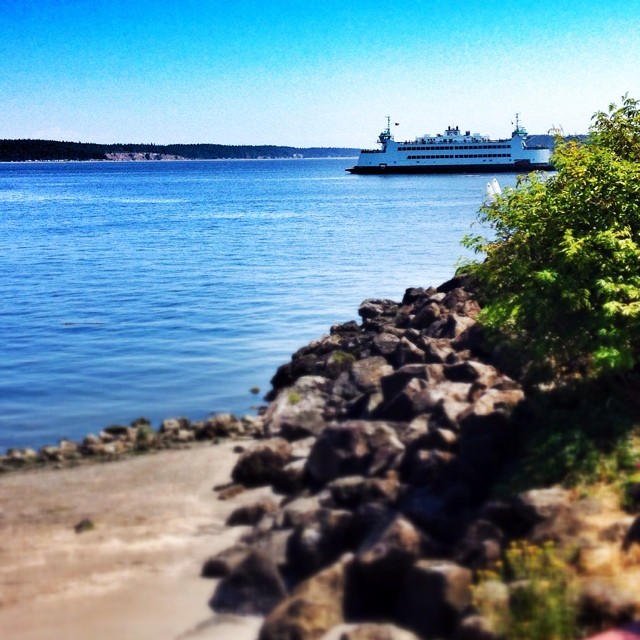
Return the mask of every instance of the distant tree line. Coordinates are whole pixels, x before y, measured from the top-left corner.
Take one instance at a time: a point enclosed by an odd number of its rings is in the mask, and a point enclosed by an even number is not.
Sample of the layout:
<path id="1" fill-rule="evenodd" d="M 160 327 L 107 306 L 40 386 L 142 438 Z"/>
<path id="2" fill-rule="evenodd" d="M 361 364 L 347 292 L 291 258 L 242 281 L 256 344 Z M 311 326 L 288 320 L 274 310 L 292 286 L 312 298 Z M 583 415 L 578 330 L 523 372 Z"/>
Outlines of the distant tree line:
<path id="1" fill-rule="evenodd" d="M 340 157 L 357 155 L 359 149 L 349 148 L 323 147 L 301 148 L 282 146 L 262 145 L 178 144 L 165 145 L 145 144 L 103 144 L 27 139 L 0 140 L 0 161 L 90 160 L 108 160 L 107 154 L 126 153 L 159 154 L 177 156 L 189 159 L 247 159 L 270 158 L 293 158 L 297 157 L 312 158 Z"/>

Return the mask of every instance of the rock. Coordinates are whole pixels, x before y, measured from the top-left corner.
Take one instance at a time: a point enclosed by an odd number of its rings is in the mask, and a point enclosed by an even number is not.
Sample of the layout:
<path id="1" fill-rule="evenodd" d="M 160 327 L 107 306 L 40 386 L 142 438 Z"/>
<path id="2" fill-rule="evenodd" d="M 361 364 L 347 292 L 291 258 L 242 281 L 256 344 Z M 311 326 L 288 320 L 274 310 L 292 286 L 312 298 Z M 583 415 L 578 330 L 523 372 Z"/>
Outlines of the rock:
<path id="1" fill-rule="evenodd" d="M 235 545 L 207 559 L 203 565 L 201 572 L 201 577 L 208 578 L 221 578 L 230 574 L 249 554 L 251 550 L 247 545 Z"/>
<path id="2" fill-rule="evenodd" d="M 112 425 L 103 429 L 102 433 L 107 435 L 114 439 L 129 440 L 133 440 L 135 437 L 135 430 L 131 427 L 124 425 Z"/>
<path id="3" fill-rule="evenodd" d="M 75 443 L 68 440 L 60 440 L 58 446 L 60 451 L 62 455 L 66 458 L 76 457 L 79 453 L 79 446 Z"/>
<path id="4" fill-rule="evenodd" d="M 355 362 L 351 368 L 348 375 L 349 379 L 358 391 L 362 393 L 372 394 L 381 391 L 381 379 L 393 372 L 393 367 L 387 363 L 386 359 L 380 356 L 373 356 Z"/>
<path id="5" fill-rule="evenodd" d="M 509 414 L 524 398 L 524 392 L 519 388 L 515 388 L 503 389 L 494 387 L 489 389 L 478 398 L 474 406 L 474 414 L 478 416 L 482 415 L 486 416 L 499 411 Z"/>
<path id="6" fill-rule="evenodd" d="M 623 551 L 628 551 L 633 544 L 640 544 L 640 516 L 638 516 L 632 523 L 625 534 L 623 539 L 622 546 Z"/>
<path id="7" fill-rule="evenodd" d="M 408 422 L 421 413 L 424 412 L 429 403 L 429 395 L 423 394 L 428 388 L 428 384 L 426 380 L 418 378 L 411 378 L 402 390 L 396 394 L 393 398 L 381 406 L 375 412 L 376 416 L 382 419 L 395 421 Z"/>
<path id="8" fill-rule="evenodd" d="M 364 623 L 362 624 L 342 624 L 332 628 L 329 632 L 322 636 L 321 640 L 419 640 L 414 634 L 406 630 L 391 624 L 382 624 Z"/>
<path id="9" fill-rule="evenodd" d="M 281 469 L 277 471 L 275 476 L 272 481 L 272 487 L 275 492 L 282 494 L 293 494 L 301 492 L 304 488 L 306 475 L 305 469 L 306 463 L 306 459 L 299 459 L 287 464 Z"/>
<path id="10" fill-rule="evenodd" d="M 362 302 L 358 310 L 359 316 L 365 321 L 365 325 L 367 324 L 367 320 L 377 319 L 381 317 L 394 318 L 400 306 L 397 303 L 391 300 L 383 299 L 368 299 Z"/>
<path id="11" fill-rule="evenodd" d="M 232 472 L 233 481 L 248 487 L 253 487 L 269 485 L 277 478 L 278 474 L 291 459 L 291 445 L 285 440 L 281 438 L 274 438 L 264 441 L 247 451 L 241 454 Z"/>
<path id="12" fill-rule="evenodd" d="M 13 448 L 8 449 L 5 457 L 5 461 L 10 463 L 13 465 L 19 465 L 34 462 L 38 459 L 38 453 L 34 450 L 30 448 L 21 449 Z"/>
<path id="13" fill-rule="evenodd" d="M 582 587 L 578 603 L 578 617 L 579 623 L 594 631 L 602 630 L 631 622 L 637 611 L 637 601 L 636 594 L 623 590 L 606 580 L 591 580 Z"/>
<path id="14" fill-rule="evenodd" d="M 304 524 L 308 519 L 306 514 L 314 513 L 322 508 L 319 496 L 307 496 L 305 497 L 299 497 L 282 505 L 281 512 L 281 526 L 285 528 L 293 528 Z"/>
<path id="15" fill-rule="evenodd" d="M 522 391 L 499 391 L 490 389 L 464 411 L 458 415 L 456 419 L 460 429 L 459 454 L 462 462 L 472 469 L 479 478 L 483 478 L 489 484 L 500 469 L 509 451 L 509 447 L 514 436 L 514 431 L 511 419 L 512 402 L 516 402 L 522 398 Z"/>
<path id="16" fill-rule="evenodd" d="M 167 434 L 175 432 L 177 433 L 179 430 L 189 428 L 191 422 L 186 418 L 183 417 L 179 418 L 168 418 L 162 421 L 159 431 L 160 434 Z"/>
<path id="17" fill-rule="evenodd" d="M 101 447 L 101 453 L 108 456 L 115 456 L 125 451 L 126 445 L 121 441 L 104 442 Z"/>
<path id="18" fill-rule="evenodd" d="M 425 361 L 428 363 L 435 363 L 444 364 L 452 356 L 453 352 L 451 341 L 446 339 L 440 339 L 424 336 L 422 336 L 418 344 L 425 353 Z"/>
<path id="19" fill-rule="evenodd" d="M 292 530 L 282 530 L 274 529 L 265 534 L 259 535 L 256 539 L 252 541 L 252 547 L 264 553 L 269 556 L 285 579 L 286 584 L 291 584 L 290 576 L 292 572 L 288 570 L 287 563 L 287 556 Z"/>
<path id="20" fill-rule="evenodd" d="M 339 478 L 328 484 L 327 488 L 330 492 L 334 504 L 339 507 L 353 509 L 362 504 L 377 502 L 388 504 L 394 503 L 399 494 L 400 486 L 398 478 L 393 475 L 387 478 L 365 478 L 361 476 L 351 476 Z"/>
<path id="21" fill-rule="evenodd" d="M 348 571 L 348 586 L 345 598 L 345 609 L 349 619 L 364 620 L 391 620 L 396 610 L 398 594 L 402 586 L 408 570 L 418 558 L 425 548 L 425 536 L 409 521 L 401 515 L 393 514 L 378 524 L 361 544 L 358 549 L 355 558 Z"/>
<path id="22" fill-rule="evenodd" d="M 452 520 L 447 511 L 447 506 L 442 496 L 435 493 L 433 488 L 421 486 L 414 488 L 403 496 L 399 503 L 399 510 L 410 520 L 425 531 L 439 538 L 446 540 L 455 529 Z"/>
<path id="23" fill-rule="evenodd" d="M 401 340 L 396 335 L 389 333 L 382 333 L 376 335 L 373 340 L 374 353 L 382 356 L 388 359 L 392 359 L 399 347 Z"/>
<path id="24" fill-rule="evenodd" d="M 244 485 L 231 483 L 231 484 L 219 489 L 218 499 L 223 501 L 231 499 L 236 496 L 245 491 Z"/>
<path id="25" fill-rule="evenodd" d="M 428 298 L 432 296 L 438 292 L 434 287 L 430 287 L 426 289 L 422 287 L 411 287 L 406 289 L 402 300 L 402 304 L 405 305 L 412 304 L 419 300 Z"/>
<path id="26" fill-rule="evenodd" d="M 395 360 L 395 364 L 400 367 L 408 364 L 417 363 L 426 363 L 426 356 L 425 352 L 412 342 L 405 337 L 403 337 L 400 342 Z"/>
<path id="27" fill-rule="evenodd" d="M 570 509 L 571 503 L 571 495 L 569 491 L 558 487 L 544 489 L 535 489 L 520 493 L 517 497 L 514 505 L 517 513 L 530 527 L 537 525 L 543 522 L 553 520 Z"/>
<path id="28" fill-rule="evenodd" d="M 444 367 L 444 374 L 449 381 L 456 382 L 464 382 L 468 383 L 481 382 L 488 387 L 492 385 L 498 378 L 498 373 L 495 367 L 477 361 L 467 360 L 466 361 Z"/>
<path id="29" fill-rule="evenodd" d="M 234 415 L 227 413 L 217 414 L 205 420 L 197 422 L 193 424 L 193 431 L 197 440 L 212 440 L 216 438 L 227 438 L 238 432 L 240 427 L 239 422 Z"/>
<path id="30" fill-rule="evenodd" d="M 345 323 L 341 323 L 332 325 L 330 329 L 330 334 L 357 334 L 360 332 L 360 328 L 356 321 L 352 320 Z"/>
<path id="31" fill-rule="evenodd" d="M 229 516 L 226 522 L 227 526 L 255 525 L 267 514 L 272 514 L 276 512 L 278 508 L 276 504 L 272 499 L 265 497 L 254 503 L 249 505 L 242 506 L 234 510 Z"/>
<path id="32" fill-rule="evenodd" d="M 93 522 L 90 518 L 84 518 L 75 525 L 74 528 L 75 533 L 78 534 L 93 530 L 95 528 L 95 524 Z"/>
<path id="33" fill-rule="evenodd" d="M 583 540 L 578 540 L 575 544 L 577 549 L 575 565 L 578 570 L 586 575 L 605 575 L 610 574 L 611 570 L 619 563 L 620 557 L 620 553 L 618 548 L 610 544 L 599 544 Z M 566 534 L 564 530 L 560 536 L 553 530 L 542 540 L 558 540 L 561 544 L 566 538 Z M 532 539 L 537 541 L 538 537 L 534 535 Z"/>
<path id="34" fill-rule="evenodd" d="M 417 329 L 426 329 L 435 321 L 439 319 L 441 315 L 440 307 L 436 301 L 431 301 L 421 307 L 410 322 L 410 326 Z"/>
<path id="35" fill-rule="evenodd" d="M 291 536 L 287 549 L 287 565 L 292 573 L 299 579 L 303 579 L 333 563 L 346 552 L 353 550 L 357 542 L 355 538 L 353 525 L 354 517 L 350 511 L 323 508 L 306 514 L 302 523 L 296 528 Z"/>
<path id="36" fill-rule="evenodd" d="M 328 383 L 326 378 L 318 376 L 302 376 L 293 385 L 282 390 L 268 408 L 264 416 L 265 429 L 270 433 L 278 434 L 288 440 L 294 440 L 312 435 L 318 435 L 326 424 L 324 412 L 328 397 L 327 393 Z"/>
<path id="37" fill-rule="evenodd" d="M 471 604 L 471 592 L 472 576 L 469 570 L 449 561 L 419 560 L 408 572 L 398 598 L 397 620 L 400 625 L 427 639 L 449 637 Z"/>
<path id="38" fill-rule="evenodd" d="M 464 618 L 456 629 L 451 640 L 500 640 L 501 635 L 493 630 L 489 620 L 479 615 L 472 615 Z"/>
<path id="39" fill-rule="evenodd" d="M 355 560 L 358 564 L 379 567 L 385 565 L 387 571 L 395 571 L 398 566 L 407 566 L 413 563 L 420 555 L 424 549 L 424 535 L 409 521 L 401 515 L 395 514 L 391 519 L 381 522 L 371 533 L 358 549 Z"/>
<path id="40" fill-rule="evenodd" d="M 471 406 L 469 402 L 465 400 L 460 400 L 454 393 L 446 395 L 434 410 L 436 417 L 440 423 L 446 428 L 456 431 L 460 430 L 460 420 L 462 416 L 468 412 Z M 468 385 L 466 389 L 464 389 L 465 395 L 468 393 Z"/>
<path id="41" fill-rule="evenodd" d="M 268 401 L 274 401 L 279 391 L 283 388 L 287 387 L 293 384 L 295 380 L 291 370 L 291 362 L 279 366 L 270 382 L 273 388 L 266 394 L 265 399 Z"/>
<path id="42" fill-rule="evenodd" d="M 260 629 L 259 640 L 318 640 L 331 629 L 344 622 L 343 605 L 345 586 L 345 565 L 349 563 L 349 558 L 344 558 L 300 584 L 293 590 L 289 597 L 279 604 L 268 616 Z"/>
<path id="43" fill-rule="evenodd" d="M 459 437 L 457 433 L 451 430 L 442 428 L 434 428 L 430 433 L 433 445 L 433 448 L 445 451 L 453 450 L 457 443 Z"/>
<path id="44" fill-rule="evenodd" d="M 471 298 L 471 294 L 462 287 L 457 287 L 447 292 L 441 303 L 443 307 L 450 310 L 459 309 Z"/>
<path id="45" fill-rule="evenodd" d="M 381 378 L 381 387 L 384 398 L 387 402 L 393 399 L 398 393 L 402 391 L 411 380 L 415 378 L 424 380 L 431 384 L 435 384 L 443 379 L 443 366 L 435 364 L 407 364 L 390 374 Z"/>
<path id="46" fill-rule="evenodd" d="M 397 468 L 404 448 L 395 431 L 389 423 L 378 421 L 351 420 L 329 425 L 322 433 L 315 444 L 307 461 L 306 470 L 312 480 L 316 483 L 323 485 L 338 477 L 359 474 L 382 476 L 389 469 Z"/>
<path id="47" fill-rule="evenodd" d="M 96 455 L 100 453 L 102 449 L 102 441 L 98 435 L 92 434 L 88 434 L 82 441 L 81 448 L 83 452 L 92 455 Z"/>
<path id="48" fill-rule="evenodd" d="M 215 612 L 231 613 L 243 615 L 267 615 L 280 602 L 286 597 L 287 593 L 284 583 L 273 561 L 264 553 L 257 551 L 251 551 L 218 585 L 210 602 L 211 607 Z"/>
<path id="49" fill-rule="evenodd" d="M 455 313 L 451 314 L 432 323 L 425 331 L 427 336 L 435 338 L 441 338 L 454 339 L 463 334 L 468 329 L 475 324 L 475 319 Z"/>
<path id="50" fill-rule="evenodd" d="M 58 447 L 50 446 L 45 446 L 40 448 L 39 453 L 39 457 L 46 461 L 61 462 L 63 458 L 62 454 Z"/>
<path id="51" fill-rule="evenodd" d="M 186 429 L 180 429 L 176 434 L 175 431 L 172 435 L 172 440 L 179 443 L 184 443 L 193 442 L 195 439 L 195 435 L 193 431 Z"/>
<path id="52" fill-rule="evenodd" d="M 453 557 L 458 564 L 475 570 L 488 568 L 500 560 L 502 549 L 505 543 L 505 537 L 502 531 L 494 524 L 486 520 L 478 519 L 471 523 L 467 529 L 463 538 L 457 545 L 453 553 Z"/>
<path id="53" fill-rule="evenodd" d="M 311 450 L 317 439 L 315 436 L 310 436 L 300 440 L 296 440 L 291 443 L 292 449 L 292 457 L 296 459 L 307 458 L 309 457 Z"/>
<path id="54" fill-rule="evenodd" d="M 403 480 L 409 484 L 415 486 L 424 486 L 436 481 L 445 468 L 452 463 L 455 458 L 455 454 L 449 452 L 434 450 L 427 451 L 419 450 L 413 454 L 409 460 L 405 460 L 403 467 Z"/>
<path id="55" fill-rule="evenodd" d="M 598 535 L 598 540 L 603 542 L 616 543 L 623 545 L 625 537 L 634 519 L 626 517 L 613 522 L 609 525 L 599 530 Z M 625 546 L 622 550 L 626 550 L 629 548 Z"/>

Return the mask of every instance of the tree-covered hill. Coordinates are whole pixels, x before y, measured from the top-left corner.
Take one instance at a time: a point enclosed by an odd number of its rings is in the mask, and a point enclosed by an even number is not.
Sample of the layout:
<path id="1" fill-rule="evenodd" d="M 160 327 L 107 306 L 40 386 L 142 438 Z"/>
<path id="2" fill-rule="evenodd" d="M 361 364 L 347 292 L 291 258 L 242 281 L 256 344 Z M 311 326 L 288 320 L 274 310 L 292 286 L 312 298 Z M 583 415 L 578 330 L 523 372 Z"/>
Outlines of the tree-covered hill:
<path id="1" fill-rule="evenodd" d="M 265 145 L 251 146 L 245 145 L 195 144 L 176 144 L 166 145 L 144 144 L 102 144 L 26 139 L 0 140 L 0 161 L 84 160 L 107 160 L 115 154 L 138 154 L 137 159 L 160 159 L 173 156 L 188 159 L 247 159 L 270 158 L 318 158 L 356 156 L 359 150 L 351 148 L 298 148 L 285 146 Z"/>

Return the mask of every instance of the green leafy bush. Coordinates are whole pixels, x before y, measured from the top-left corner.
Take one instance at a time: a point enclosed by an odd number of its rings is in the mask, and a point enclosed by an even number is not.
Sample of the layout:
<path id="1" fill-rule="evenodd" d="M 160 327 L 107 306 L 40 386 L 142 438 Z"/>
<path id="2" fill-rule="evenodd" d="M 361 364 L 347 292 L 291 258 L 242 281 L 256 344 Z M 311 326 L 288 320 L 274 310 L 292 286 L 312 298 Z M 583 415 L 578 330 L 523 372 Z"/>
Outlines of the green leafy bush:
<path id="1" fill-rule="evenodd" d="M 485 261 L 467 266 L 477 276 L 484 307 L 480 320 L 490 330 L 512 345 L 528 366 L 528 372 L 535 380 L 576 371 L 589 374 L 632 368 L 640 357 L 640 151 L 640 102 L 624 96 L 621 108 L 611 104 L 608 111 L 595 113 L 588 142 L 559 141 L 552 160 L 558 172 L 554 175 L 534 174 L 519 178 L 517 186 L 480 209 L 480 222 L 490 228 L 487 236 L 468 236 L 463 243 L 485 257 Z"/>

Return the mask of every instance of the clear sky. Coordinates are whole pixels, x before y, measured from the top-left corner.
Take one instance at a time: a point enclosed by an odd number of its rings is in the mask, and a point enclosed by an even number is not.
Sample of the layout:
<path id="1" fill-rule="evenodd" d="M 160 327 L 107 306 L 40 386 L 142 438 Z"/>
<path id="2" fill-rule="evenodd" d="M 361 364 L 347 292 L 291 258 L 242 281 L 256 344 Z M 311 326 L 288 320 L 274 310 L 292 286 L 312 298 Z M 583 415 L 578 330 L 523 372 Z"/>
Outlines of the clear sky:
<path id="1" fill-rule="evenodd" d="M 538 0 L 527 2 L 489 0 L 221 0 L 0 0 L 0 138 L 40 138 L 101 142 L 263 144 L 306 146 L 372 146 L 388 115 L 401 124 L 394 131 L 398 139 L 439 132 L 451 124 L 492 136 L 508 136 L 516 111 L 531 133 L 542 133 L 559 124 L 567 134 L 587 132 L 592 114 L 627 94 L 640 100 L 640 0 Z"/>

